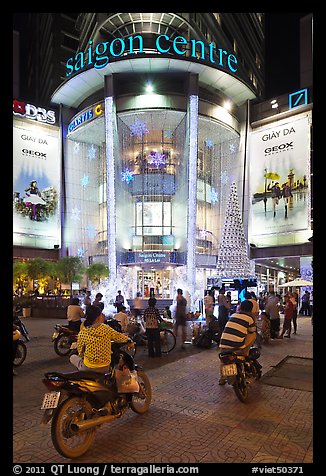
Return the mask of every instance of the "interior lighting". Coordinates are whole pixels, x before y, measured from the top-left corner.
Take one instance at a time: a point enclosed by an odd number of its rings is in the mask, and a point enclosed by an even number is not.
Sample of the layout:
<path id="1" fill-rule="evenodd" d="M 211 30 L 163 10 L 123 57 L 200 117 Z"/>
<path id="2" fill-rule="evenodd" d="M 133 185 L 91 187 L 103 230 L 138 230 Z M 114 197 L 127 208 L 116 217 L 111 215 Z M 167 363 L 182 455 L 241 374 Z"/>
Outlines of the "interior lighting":
<path id="1" fill-rule="evenodd" d="M 154 90 L 152 83 L 150 83 L 150 82 L 146 84 L 146 88 L 145 89 L 146 93 L 150 93 L 149 94 L 153 92 Z"/>
<path id="2" fill-rule="evenodd" d="M 231 101 L 227 100 L 225 100 L 223 105 L 224 109 L 227 109 L 225 110 L 230 111 L 232 106 L 232 105 Z"/>

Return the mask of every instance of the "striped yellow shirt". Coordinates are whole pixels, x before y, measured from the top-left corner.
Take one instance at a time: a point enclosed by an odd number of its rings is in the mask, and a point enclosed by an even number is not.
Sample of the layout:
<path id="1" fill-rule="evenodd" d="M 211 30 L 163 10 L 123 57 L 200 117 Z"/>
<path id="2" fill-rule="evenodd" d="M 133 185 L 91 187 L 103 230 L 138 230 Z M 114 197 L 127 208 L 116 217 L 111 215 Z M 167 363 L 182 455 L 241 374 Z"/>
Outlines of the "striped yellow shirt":
<path id="1" fill-rule="evenodd" d="M 256 327 L 255 322 L 252 316 L 246 314 L 240 313 L 234 313 L 227 322 L 221 337 L 220 342 L 220 348 L 227 349 L 238 349 L 243 347 L 245 339 L 248 333 L 256 332 Z"/>

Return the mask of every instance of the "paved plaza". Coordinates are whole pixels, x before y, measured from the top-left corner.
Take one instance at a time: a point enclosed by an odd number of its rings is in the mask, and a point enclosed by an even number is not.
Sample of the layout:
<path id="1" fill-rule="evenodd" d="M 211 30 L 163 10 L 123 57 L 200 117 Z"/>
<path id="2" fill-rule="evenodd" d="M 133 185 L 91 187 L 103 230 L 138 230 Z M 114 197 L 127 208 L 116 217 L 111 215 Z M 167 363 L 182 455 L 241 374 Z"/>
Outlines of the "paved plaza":
<path id="1" fill-rule="evenodd" d="M 298 317 L 298 335 L 292 335 L 290 339 L 274 340 L 262 347 L 260 361 L 263 367 L 263 379 L 251 386 L 249 403 L 243 404 L 238 400 L 231 386 L 218 386 L 219 362 L 216 345 L 207 350 L 194 348 L 190 342 L 183 351 L 178 347 L 167 356 L 150 360 L 145 352 L 139 351 L 135 360 L 142 365 L 150 378 L 153 390 L 152 406 L 147 414 L 137 415 L 130 410 L 121 418 L 109 424 L 105 424 L 98 430 L 94 444 L 85 455 L 73 461 L 65 459 L 57 453 L 52 444 L 49 425 L 40 426 L 42 412 L 40 408 L 45 388 L 41 381 L 44 372 L 53 370 L 64 371 L 73 370 L 68 358 L 55 355 L 51 338 L 56 320 L 44 318 L 26 318 L 24 321 L 30 333 L 31 341 L 27 344 L 28 354 L 25 363 L 17 369 L 18 375 L 13 378 L 13 463 L 28 463 L 173 463 L 196 464 L 205 463 L 300 464 L 313 462 L 312 438 L 313 434 L 313 394 L 312 387 L 300 385 L 300 363 L 311 362 L 313 354 L 313 327 L 309 317 Z M 295 359 L 297 374 L 289 378 L 284 373 L 277 382 L 267 378 L 287 356 Z"/>

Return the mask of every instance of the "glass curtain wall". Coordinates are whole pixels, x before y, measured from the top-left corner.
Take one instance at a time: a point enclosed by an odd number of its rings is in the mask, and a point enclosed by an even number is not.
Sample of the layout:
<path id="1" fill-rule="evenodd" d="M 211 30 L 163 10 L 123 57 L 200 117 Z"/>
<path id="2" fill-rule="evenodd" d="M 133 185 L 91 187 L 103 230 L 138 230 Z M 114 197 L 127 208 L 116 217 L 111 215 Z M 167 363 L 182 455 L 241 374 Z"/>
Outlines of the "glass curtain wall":
<path id="1" fill-rule="evenodd" d="M 116 218 L 117 248 L 121 251 L 174 251 L 176 236 L 175 212 L 177 199 L 177 192 L 184 174 L 181 170 L 186 169 L 186 160 L 184 156 L 184 139 L 185 133 L 184 120 L 185 114 L 171 111 L 140 111 L 135 114 L 118 114 L 118 131 L 120 151 L 120 156 L 116 163 Z"/>
<path id="2" fill-rule="evenodd" d="M 103 186 L 103 163 L 105 163 L 105 136 L 104 119 L 101 117 L 82 127 L 73 132 L 66 140 L 64 165 L 65 195 L 64 218 L 64 245 L 71 256 L 78 256 L 84 259 L 85 264 L 89 264 L 93 256 L 101 254 L 105 241 L 106 226 L 105 213 L 102 212 L 104 203 L 106 203 L 105 190 Z"/>

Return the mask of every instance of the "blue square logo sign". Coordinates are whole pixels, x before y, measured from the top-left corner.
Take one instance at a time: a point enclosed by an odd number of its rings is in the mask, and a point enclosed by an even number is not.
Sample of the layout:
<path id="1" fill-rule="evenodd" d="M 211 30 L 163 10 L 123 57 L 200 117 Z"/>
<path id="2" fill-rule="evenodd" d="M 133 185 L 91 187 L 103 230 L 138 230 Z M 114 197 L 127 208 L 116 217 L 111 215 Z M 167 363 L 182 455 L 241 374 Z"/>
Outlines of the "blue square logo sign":
<path id="1" fill-rule="evenodd" d="M 299 107 L 303 106 L 308 104 L 308 91 L 307 89 L 303 89 L 290 94 L 289 95 L 289 110 Z"/>

